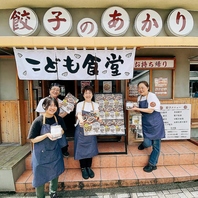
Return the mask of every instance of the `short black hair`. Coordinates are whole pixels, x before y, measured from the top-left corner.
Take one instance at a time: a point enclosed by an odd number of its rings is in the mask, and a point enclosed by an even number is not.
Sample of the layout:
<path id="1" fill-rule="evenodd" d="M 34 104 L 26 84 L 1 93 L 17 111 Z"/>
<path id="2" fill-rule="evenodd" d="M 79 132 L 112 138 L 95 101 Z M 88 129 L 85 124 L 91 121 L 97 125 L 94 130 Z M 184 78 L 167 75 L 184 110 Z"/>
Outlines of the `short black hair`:
<path id="1" fill-rule="evenodd" d="M 49 106 L 50 106 L 53 102 L 58 109 L 58 103 L 56 99 L 51 97 L 46 97 L 43 102 L 42 106 L 44 110 L 47 110 Z"/>
<path id="2" fill-rule="evenodd" d="M 82 91 L 82 94 L 86 93 L 84 92 L 88 90 L 92 92 L 93 96 L 94 95 L 94 91 L 92 86 L 88 85 L 84 87 Z"/>
<path id="3" fill-rule="evenodd" d="M 51 83 L 50 88 L 49 87 L 50 91 L 52 87 L 56 86 L 60 88 L 60 84 L 58 83 Z"/>

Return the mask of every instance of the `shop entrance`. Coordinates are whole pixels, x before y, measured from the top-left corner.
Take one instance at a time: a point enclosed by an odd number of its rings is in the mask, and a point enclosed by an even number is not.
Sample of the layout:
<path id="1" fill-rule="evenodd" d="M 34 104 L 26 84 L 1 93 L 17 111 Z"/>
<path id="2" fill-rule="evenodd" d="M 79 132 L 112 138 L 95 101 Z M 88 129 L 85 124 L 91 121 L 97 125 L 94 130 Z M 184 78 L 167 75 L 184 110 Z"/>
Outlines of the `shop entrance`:
<path id="1" fill-rule="evenodd" d="M 69 93 L 70 93 L 79 99 L 79 101 L 82 101 L 83 99 L 81 92 L 82 88 L 83 87 L 88 84 L 92 86 L 93 86 L 95 94 L 96 93 L 121 93 L 121 90 L 120 81 L 100 81 L 96 80 L 88 81 L 78 81 L 72 80 L 68 81 L 54 80 L 50 80 L 46 81 L 39 81 L 37 85 L 35 87 L 34 85 L 34 90 L 38 88 L 41 88 L 40 94 L 36 94 L 37 105 L 41 98 L 45 97 L 49 95 L 49 89 L 52 83 L 58 83 L 60 86 L 60 93 L 59 97 L 62 101 L 68 92 Z M 76 118 L 75 117 L 75 108 L 74 111 L 69 114 L 65 116 L 64 120 L 68 130 L 67 131 L 67 135 L 66 135 L 68 139 L 72 139 L 74 137 L 75 127 Z M 121 137 L 122 136 L 99 136 L 97 141 L 120 141 Z M 38 90 L 37 93 L 39 92 Z"/>

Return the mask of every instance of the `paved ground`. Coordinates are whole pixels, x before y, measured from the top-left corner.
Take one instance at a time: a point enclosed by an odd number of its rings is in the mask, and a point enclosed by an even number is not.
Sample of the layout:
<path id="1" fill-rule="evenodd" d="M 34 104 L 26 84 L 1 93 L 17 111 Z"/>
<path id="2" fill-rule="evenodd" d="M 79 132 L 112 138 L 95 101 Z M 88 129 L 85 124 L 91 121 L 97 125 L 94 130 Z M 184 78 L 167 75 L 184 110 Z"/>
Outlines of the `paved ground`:
<path id="1" fill-rule="evenodd" d="M 187 182 L 175 183 L 168 184 L 139 186 L 131 187 L 100 189 L 84 190 L 74 191 L 69 191 L 59 192 L 59 197 L 62 198 L 66 197 L 69 198 L 198 198 L 198 181 L 191 181 Z M 21 197 L 26 198 L 35 198 L 35 193 L 25 193 L 27 194 L 22 193 L 18 194 L 14 193 L 1 193 L 0 191 L 0 197 L 5 198 Z M 45 198 L 49 198 L 48 194 Z"/>

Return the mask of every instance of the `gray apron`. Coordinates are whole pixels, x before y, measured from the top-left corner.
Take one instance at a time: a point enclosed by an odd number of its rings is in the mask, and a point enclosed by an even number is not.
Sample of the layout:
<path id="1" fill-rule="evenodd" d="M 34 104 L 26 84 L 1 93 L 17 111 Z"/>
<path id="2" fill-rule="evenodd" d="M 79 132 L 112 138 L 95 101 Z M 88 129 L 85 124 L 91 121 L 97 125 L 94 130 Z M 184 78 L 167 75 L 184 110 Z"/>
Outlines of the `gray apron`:
<path id="1" fill-rule="evenodd" d="M 93 135 L 89 136 L 85 136 L 83 127 L 80 127 L 79 123 L 76 127 L 75 131 L 74 142 L 74 159 L 77 160 L 88 158 L 91 158 L 97 155 L 98 154 L 97 137 Z M 82 112 L 87 112 L 85 111 L 84 110 L 85 102 L 84 102 L 82 110 Z M 92 102 L 92 108 L 94 112 L 94 106 Z"/>
<path id="2" fill-rule="evenodd" d="M 45 184 L 45 183 L 50 181 L 56 178 L 61 174 L 64 172 L 64 165 L 63 158 L 61 150 L 61 143 L 62 145 L 65 138 L 61 137 L 63 138 L 57 139 L 59 140 L 52 141 L 48 138 L 47 138 L 42 141 L 34 144 L 34 146 L 32 156 L 33 178 L 33 187 L 38 187 Z M 51 125 L 47 124 L 45 124 L 45 116 L 43 116 L 43 123 L 40 134 L 41 135 L 45 134 L 50 132 L 50 129 Z M 54 116 L 56 121 L 57 122 L 52 125 L 58 125 L 57 120 L 55 116 Z"/>
<path id="3" fill-rule="evenodd" d="M 161 114 L 159 113 L 161 112 L 153 111 L 153 113 L 147 113 L 141 112 L 142 116 L 142 126 L 143 134 L 144 138 L 147 138 L 151 140 L 155 140 L 160 139 L 165 137 L 165 133 L 164 124 Z M 145 101 L 139 101 L 139 108 L 148 108 L 148 104 L 147 100 L 143 100 Z"/>

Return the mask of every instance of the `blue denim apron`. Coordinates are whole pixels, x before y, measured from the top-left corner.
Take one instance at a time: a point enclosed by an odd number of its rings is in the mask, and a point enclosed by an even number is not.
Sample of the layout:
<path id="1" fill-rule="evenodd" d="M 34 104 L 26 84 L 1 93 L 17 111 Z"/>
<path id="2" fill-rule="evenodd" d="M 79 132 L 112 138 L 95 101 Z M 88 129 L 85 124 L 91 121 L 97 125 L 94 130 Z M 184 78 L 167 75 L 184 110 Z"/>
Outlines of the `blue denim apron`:
<path id="1" fill-rule="evenodd" d="M 91 158 L 97 155 L 98 154 L 97 137 L 93 135 L 89 136 L 85 136 L 83 127 L 80 127 L 79 124 L 76 126 L 74 140 L 74 159 L 77 160 L 88 158 Z M 85 111 L 84 110 L 84 104 L 83 107 L 82 112 L 87 112 Z M 92 103 L 92 108 L 94 112 L 94 107 Z"/>
<path id="2" fill-rule="evenodd" d="M 47 138 L 40 142 L 34 144 L 33 152 L 32 154 L 32 158 L 33 176 L 34 174 L 33 181 L 33 187 L 38 187 L 56 178 L 61 174 L 64 172 L 64 163 L 62 154 L 61 149 L 61 145 L 65 145 L 65 138 L 60 138 L 60 139 L 52 141 L 48 138 Z M 50 132 L 50 129 L 51 125 L 47 124 L 45 124 L 45 118 L 43 115 L 43 123 L 40 134 L 42 135 Z M 58 125 L 57 120 L 55 116 L 54 116 L 56 121 L 57 122 L 52 125 Z"/>
<path id="3" fill-rule="evenodd" d="M 151 140 L 155 140 L 160 139 L 165 137 L 165 133 L 164 124 L 161 114 L 159 113 L 161 112 L 153 111 L 153 113 L 147 113 L 141 112 L 142 116 L 142 126 L 143 134 L 144 138 L 147 138 Z M 145 101 L 139 101 L 139 108 L 148 108 L 148 104 L 147 100 L 143 100 Z"/>

